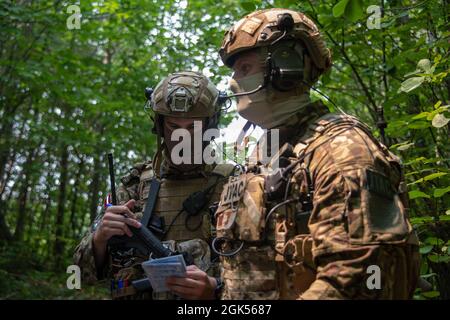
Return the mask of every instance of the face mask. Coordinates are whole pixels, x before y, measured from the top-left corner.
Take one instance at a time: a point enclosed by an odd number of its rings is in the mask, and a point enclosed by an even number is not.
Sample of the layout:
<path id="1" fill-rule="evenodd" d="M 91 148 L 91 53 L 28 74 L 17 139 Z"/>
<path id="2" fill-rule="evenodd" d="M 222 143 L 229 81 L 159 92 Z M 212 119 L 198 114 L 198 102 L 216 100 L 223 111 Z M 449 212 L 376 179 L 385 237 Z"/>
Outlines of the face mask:
<path id="1" fill-rule="evenodd" d="M 281 126 L 291 120 L 293 115 L 300 112 L 311 102 L 308 94 L 304 93 L 300 95 L 295 95 L 291 92 L 281 92 L 277 91 L 272 88 L 265 88 L 253 94 L 237 97 L 238 101 L 237 108 L 238 112 L 241 116 L 265 129 L 269 129 Z M 264 74 L 261 72 L 237 80 L 232 78 L 230 81 L 230 90 L 234 93 L 238 93 L 247 92 L 255 89 L 264 82 Z"/>

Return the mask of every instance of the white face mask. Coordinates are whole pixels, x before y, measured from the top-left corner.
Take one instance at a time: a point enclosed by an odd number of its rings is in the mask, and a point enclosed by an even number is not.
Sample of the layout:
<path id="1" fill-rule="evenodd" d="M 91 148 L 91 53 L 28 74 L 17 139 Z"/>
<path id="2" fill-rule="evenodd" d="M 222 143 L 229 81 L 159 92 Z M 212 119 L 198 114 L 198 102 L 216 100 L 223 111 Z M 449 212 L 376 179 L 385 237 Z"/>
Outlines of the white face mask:
<path id="1" fill-rule="evenodd" d="M 275 128 L 287 123 L 291 119 L 293 115 L 301 111 L 301 109 L 310 103 L 310 99 L 308 94 L 304 93 L 300 95 L 295 95 L 291 92 L 287 93 L 277 91 L 272 88 L 265 88 L 253 94 L 237 97 L 238 101 L 237 110 L 241 116 L 265 129 Z M 247 92 L 255 89 L 264 82 L 264 74 L 260 72 L 237 80 L 233 78 L 230 81 L 230 90 L 234 93 L 238 93 Z"/>

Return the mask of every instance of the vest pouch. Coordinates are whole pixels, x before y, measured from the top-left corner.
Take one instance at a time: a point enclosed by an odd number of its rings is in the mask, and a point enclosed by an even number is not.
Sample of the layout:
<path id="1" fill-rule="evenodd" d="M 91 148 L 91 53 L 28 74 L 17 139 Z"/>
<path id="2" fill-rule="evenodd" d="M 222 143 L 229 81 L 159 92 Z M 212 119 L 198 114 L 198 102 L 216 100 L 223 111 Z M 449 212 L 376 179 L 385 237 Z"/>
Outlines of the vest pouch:
<path id="1" fill-rule="evenodd" d="M 265 220 L 266 210 L 264 206 L 265 201 L 264 194 L 264 177 L 261 175 L 256 175 L 252 173 L 248 173 L 235 177 L 231 177 L 229 181 L 224 187 L 218 209 L 216 213 L 217 236 L 253 243 L 263 240 L 264 236 Z"/>

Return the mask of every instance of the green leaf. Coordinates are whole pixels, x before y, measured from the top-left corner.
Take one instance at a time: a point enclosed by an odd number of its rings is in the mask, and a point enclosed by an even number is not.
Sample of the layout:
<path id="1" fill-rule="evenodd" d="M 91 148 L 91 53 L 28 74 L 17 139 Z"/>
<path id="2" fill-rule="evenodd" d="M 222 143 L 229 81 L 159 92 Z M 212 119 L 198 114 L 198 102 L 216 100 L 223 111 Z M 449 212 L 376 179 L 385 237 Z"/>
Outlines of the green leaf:
<path id="1" fill-rule="evenodd" d="M 413 191 L 409 191 L 409 197 L 412 201 L 412 199 L 421 198 L 429 198 L 431 197 L 427 194 L 421 191 L 417 190 L 411 190 Z"/>
<path id="2" fill-rule="evenodd" d="M 404 151 L 408 149 L 413 146 L 414 146 L 414 142 L 410 143 L 408 143 L 398 146 L 397 150 L 402 151 Z"/>
<path id="3" fill-rule="evenodd" d="M 435 173 L 428 175 L 423 178 L 425 180 L 423 181 L 428 181 L 444 176 L 448 174 L 449 173 L 443 172 L 438 172 L 436 173 Z"/>
<path id="4" fill-rule="evenodd" d="M 427 256 L 429 260 L 435 263 L 446 263 L 450 261 L 450 256 L 448 255 L 428 254 L 430 255 Z"/>
<path id="5" fill-rule="evenodd" d="M 435 220 L 434 217 L 426 216 L 422 217 L 413 217 L 410 219 L 412 224 L 415 225 L 420 225 L 426 223 L 433 222 Z"/>
<path id="6" fill-rule="evenodd" d="M 434 246 L 432 245 L 425 245 L 427 246 L 420 247 L 419 251 L 420 251 L 421 254 L 427 254 L 432 250 Z"/>
<path id="7" fill-rule="evenodd" d="M 362 0 L 350 0 L 345 10 L 345 15 L 351 20 L 349 21 L 355 22 L 364 16 L 363 6 L 362 4 Z"/>
<path id="8" fill-rule="evenodd" d="M 430 123 L 426 121 L 423 121 L 419 120 L 421 121 L 416 121 L 409 124 L 408 123 L 408 128 L 413 129 L 424 129 L 430 127 Z"/>
<path id="9" fill-rule="evenodd" d="M 245 10 L 251 12 L 249 11 L 254 11 L 256 8 L 256 4 L 254 2 L 246 1 L 241 3 L 241 7 L 245 9 Z"/>
<path id="10" fill-rule="evenodd" d="M 343 15 L 345 11 L 346 7 L 348 4 L 350 0 L 341 0 L 334 6 L 332 10 L 334 18 L 335 17 L 339 17 Z"/>
<path id="11" fill-rule="evenodd" d="M 440 99 L 439 101 L 435 103 L 434 108 L 435 109 L 437 109 L 441 106 L 442 102 Z"/>
<path id="12" fill-rule="evenodd" d="M 430 111 L 427 117 L 428 122 L 429 121 L 432 121 L 435 116 L 436 115 L 440 112 L 437 110 L 435 110 L 431 112 Z"/>
<path id="13" fill-rule="evenodd" d="M 444 115 L 439 113 L 435 115 L 432 121 L 432 125 L 437 128 L 441 128 L 447 125 L 447 124 L 450 120 L 450 119 L 446 118 Z"/>
<path id="14" fill-rule="evenodd" d="M 436 198 L 442 197 L 445 194 L 449 192 L 450 192 L 450 185 L 449 187 L 443 188 L 438 188 L 434 189 L 433 196 Z M 450 211 L 450 210 L 447 210 L 446 215 L 448 211 L 449 213 Z"/>
<path id="15" fill-rule="evenodd" d="M 435 298 L 440 296 L 440 292 L 438 291 L 430 291 L 426 292 L 423 292 L 422 295 L 428 298 Z"/>
<path id="16" fill-rule="evenodd" d="M 424 82 L 425 78 L 423 77 L 413 77 L 403 81 L 399 90 L 400 91 L 407 93 L 415 89 L 420 86 Z"/>
<path id="17" fill-rule="evenodd" d="M 412 117 L 413 120 L 421 119 L 426 117 L 431 113 L 427 112 L 420 112 L 422 113 L 415 115 L 417 116 Z"/>
<path id="18" fill-rule="evenodd" d="M 443 240 L 436 237 L 429 237 L 427 238 L 426 238 L 424 242 L 427 244 L 436 245 L 438 245 L 439 246 L 444 244 L 444 241 Z"/>

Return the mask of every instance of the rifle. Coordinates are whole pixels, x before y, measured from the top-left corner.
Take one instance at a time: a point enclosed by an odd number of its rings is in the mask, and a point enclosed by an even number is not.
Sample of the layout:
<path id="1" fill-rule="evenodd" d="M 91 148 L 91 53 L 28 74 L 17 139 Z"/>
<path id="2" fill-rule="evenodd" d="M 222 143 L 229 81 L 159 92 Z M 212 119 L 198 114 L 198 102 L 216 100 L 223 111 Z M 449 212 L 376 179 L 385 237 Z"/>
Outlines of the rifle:
<path id="1" fill-rule="evenodd" d="M 127 225 L 133 235 L 131 238 L 125 235 L 123 236 L 114 236 L 108 241 L 108 245 L 112 250 L 116 250 L 120 248 L 135 248 L 150 257 L 155 258 L 161 258 L 175 255 L 182 254 L 187 265 L 194 265 L 192 256 L 187 252 L 179 252 L 173 251 L 163 245 L 159 239 L 147 228 L 147 225 L 142 224 L 140 228 L 136 228 L 132 226 Z M 117 205 L 117 202 L 115 186 L 115 178 L 114 169 L 113 156 L 110 152 L 108 155 L 109 171 L 112 196 L 111 195 L 112 205 Z M 136 290 L 141 291 L 147 290 L 151 288 L 150 281 L 146 278 L 138 280 L 132 281 L 132 285 Z"/>

